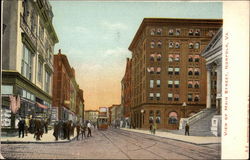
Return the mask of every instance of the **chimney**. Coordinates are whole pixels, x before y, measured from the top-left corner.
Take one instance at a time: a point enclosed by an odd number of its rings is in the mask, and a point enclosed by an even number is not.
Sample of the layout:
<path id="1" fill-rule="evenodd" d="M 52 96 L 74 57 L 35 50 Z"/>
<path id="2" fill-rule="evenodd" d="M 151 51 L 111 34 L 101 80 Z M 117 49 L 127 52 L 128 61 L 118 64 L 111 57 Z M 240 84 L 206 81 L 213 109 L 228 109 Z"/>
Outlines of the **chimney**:
<path id="1" fill-rule="evenodd" d="M 57 54 L 61 54 L 61 49 L 60 48 L 58 52 L 60 52 Z"/>
<path id="2" fill-rule="evenodd" d="M 129 60 L 129 58 L 127 58 L 127 63 Z"/>

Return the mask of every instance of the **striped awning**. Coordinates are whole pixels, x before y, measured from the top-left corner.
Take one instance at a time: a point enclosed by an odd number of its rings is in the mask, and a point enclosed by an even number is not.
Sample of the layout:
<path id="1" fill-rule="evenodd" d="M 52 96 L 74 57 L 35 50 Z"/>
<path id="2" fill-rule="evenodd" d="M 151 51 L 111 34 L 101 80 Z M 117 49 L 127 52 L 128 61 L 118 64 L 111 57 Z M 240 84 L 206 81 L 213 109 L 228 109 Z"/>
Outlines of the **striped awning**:
<path id="1" fill-rule="evenodd" d="M 45 109 L 48 109 L 48 106 L 41 104 L 37 102 L 38 103 L 36 103 L 38 107 Z"/>

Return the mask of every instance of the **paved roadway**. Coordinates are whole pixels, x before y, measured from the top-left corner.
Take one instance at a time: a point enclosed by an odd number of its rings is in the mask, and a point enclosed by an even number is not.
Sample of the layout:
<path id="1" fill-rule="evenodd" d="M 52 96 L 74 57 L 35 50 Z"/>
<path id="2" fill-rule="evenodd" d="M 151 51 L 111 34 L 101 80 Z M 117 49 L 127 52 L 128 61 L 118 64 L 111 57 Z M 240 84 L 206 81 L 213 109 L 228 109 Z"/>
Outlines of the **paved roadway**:
<path id="1" fill-rule="evenodd" d="M 8 159 L 37 159 L 35 158 L 44 159 L 220 159 L 220 144 L 206 145 L 196 145 L 154 136 L 152 135 L 148 135 L 116 129 L 109 129 L 106 131 L 100 131 L 94 130 L 93 133 L 93 137 L 92 137 L 77 141 L 75 140 L 69 143 L 40 144 L 1 144 L 1 152 L 4 157 Z"/>

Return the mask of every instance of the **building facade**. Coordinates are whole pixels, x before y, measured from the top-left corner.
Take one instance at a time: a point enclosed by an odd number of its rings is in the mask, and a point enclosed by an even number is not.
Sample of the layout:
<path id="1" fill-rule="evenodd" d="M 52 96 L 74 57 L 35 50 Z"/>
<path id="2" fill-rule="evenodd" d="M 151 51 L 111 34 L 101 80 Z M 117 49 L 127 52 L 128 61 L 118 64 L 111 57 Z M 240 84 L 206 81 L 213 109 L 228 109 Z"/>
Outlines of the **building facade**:
<path id="1" fill-rule="evenodd" d="M 211 129 L 212 133 L 217 136 L 221 136 L 221 118 L 222 98 L 222 28 L 220 28 L 220 29 L 213 38 L 201 54 L 201 56 L 205 58 L 206 62 L 207 74 L 207 108 L 215 108 L 216 110 L 216 114 L 212 119 L 211 125 L 212 123 Z"/>
<path id="2" fill-rule="evenodd" d="M 206 47 L 211 39 L 222 25 L 222 20 L 218 19 L 183 19 L 153 18 L 145 18 L 139 28 L 132 42 L 129 47 L 129 50 L 132 51 L 132 84 L 131 110 L 132 126 L 138 128 L 148 128 L 151 123 L 157 123 L 157 128 L 174 129 L 178 129 L 180 118 L 185 118 L 193 115 L 206 107 L 207 84 L 206 81 L 207 77 L 206 72 L 205 59 L 200 56 L 200 52 Z"/>
<path id="3" fill-rule="evenodd" d="M 128 58 L 127 59 L 125 74 L 121 82 L 122 87 L 122 91 L 121 96 L 122 94 L 121 101 L 121 105 L 124 106 L 124 115 L 123 115 L 127 128 L 130 124 L 130 120 L 131 121 L 130 117 L 131 107 L 131 74 L 132 64 L 132 60 Z"/>
<path id="4" fill-rule="evenodd" d="M 75 71 L 70 65 L 68 61 L 67 56 L 61 53 L 60 49 L 58 55 L 54 55 L 54 66 L 53 87 L 53 110 L 54 108 L 53 116 L 55 120 L 70 120 L 74 122 L 83 120 L 82 116 L 82 112 L 84 112 L 84 105 L 83 90 L 80 89 L 75 79 Z"/>
<path id="5" fill-rule="evenodd" d="M 84 117 L 85 119 L 85 121 L 91 121 L 92 123 L 96 123 L 98 118 L 99 112 L 98 110 L 87 110 L 83 113 L 85 113 Z"/>
<path id="6" fill-rule="evenodd" d="M 9 96 L 14 96 L 14 102 L 17 97 L 20 97 L 20 107 L 16 113 L 11 112 L 11 118 L 5 118 L 2 124 L 2 128 L 14 128 L 16 125 L 17 118 L 27 116 L 37 117 L 38 116 L 50 120 L 51 116 L 52 92 L 53 59 L 54 45 L 59 42 L 56 33 L 52 24 L 53 15 L 52 8 L 48 1 L 48 0 L 29 1 L 25 0 L 23 1 L 3 1 L 3 20 L 4 30 L 3 34 L 2 65 L 2 88 L 3 106 L 2 104 L 3 114 L 10 112 L 10 100 Z"/>

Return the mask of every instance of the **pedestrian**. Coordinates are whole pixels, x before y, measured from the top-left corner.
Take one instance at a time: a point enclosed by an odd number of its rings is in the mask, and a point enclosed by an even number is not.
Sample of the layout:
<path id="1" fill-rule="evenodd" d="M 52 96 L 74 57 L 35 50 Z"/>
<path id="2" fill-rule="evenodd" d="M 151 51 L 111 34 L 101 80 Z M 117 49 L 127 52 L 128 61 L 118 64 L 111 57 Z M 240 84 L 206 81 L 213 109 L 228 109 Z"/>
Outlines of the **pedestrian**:
<path id="1" fill-rule="evenodd" d="M 156 123 L 154 123 L 153 126 L 153 134 L 157 133 L 156 132 L 156 128 L 157 129 Z"/>
<path id="2" fill-rule="evenodd" d="M 67 127 L 68 123 L 69 122 L 65 121 L 63 122 L 62 123 L 63 137 L 63 139 L 65 139 L 69 136 L 67 134 L 68 132 L 68 128 L 67 130 L 68 125 Z"/>
<path id="3" fill-rule="evenodd" d="M 86 133 L 85 135 L 86 129 L 86 125 L 84 124 L 82 124 L 81 128 L 82 140 L 84 135 L 85 139 L 86 137 Z"/>
<path id="4" fill-rule="evenodd" d="M 72 121 L 69 121 L 66 123 L 67 127 L 67 131 L 66 129 L 67 134 L 66 132 L 67 138 L 69 140 L 70 140 L 70 136 L 71 130 L 72 127 L 70 126 L 72 125 L 71 122 Z"/>
<path id="5" fill-rule="evenodd" d="M 44 123 L 45 133 L 48 133 L 48 120 L 46 119 Z"/>
<path id="6" fill-rule="evenodd" d="M 89 121 L 87 124 L 88 131 L 87 136 L 87 137 L 91 136 L 92 138 L 91 131 L 91 125 Z"/>
<path id="7" fill-rule="evenodd" d="M 38 119 L 36 119 L 35 122 L 35 136 L 36 140 L 41 140 L 41 134 L 42 130 L 41 132 L 42 125 L 41 127 L 41 121 Z"/>
<path id="8" fill-rule="evenodd" d="M 79 123 L 79 121 L 76 126 L 77 136 L 77 141 L 79 136 L 81 128 L 81 127 Z"/>
<path id="9" fill-rule="evenodd" d="M 153 127 L 151 123 L 149 128 L 150 130 L 151 135 L 153 132 Z"/>
<path id="10" fill-rule="evenodd" d="M 188 135 L 189 137 L 189 127 L 188 123 L 186 123 L 185 130 L 185 135 Z"/>
<path id="11" fill-rule="evenodd" d="M 59 123 L 57 122 L 55 122 L 54 126 L 54 130 L 53 135 L 54 135 L 56 142 L 58 140 L 59 130 Z"/>
<path id="12" fill-rule="evenodd" d="M 29 116 L 26 116 L 25 121 L 25 135 L 28 136 L 28 131 L 30 127 L 30 122 L 29 124 L 30 121 L 28 117 Z"/>
<path id="13" fill-rule="evenodd" d="M 23 119 L 20 119 L 18 125 L 19 135 L 19 139 L 22 133 L 22 138 L 24 138 L 25 122 Z"/>

